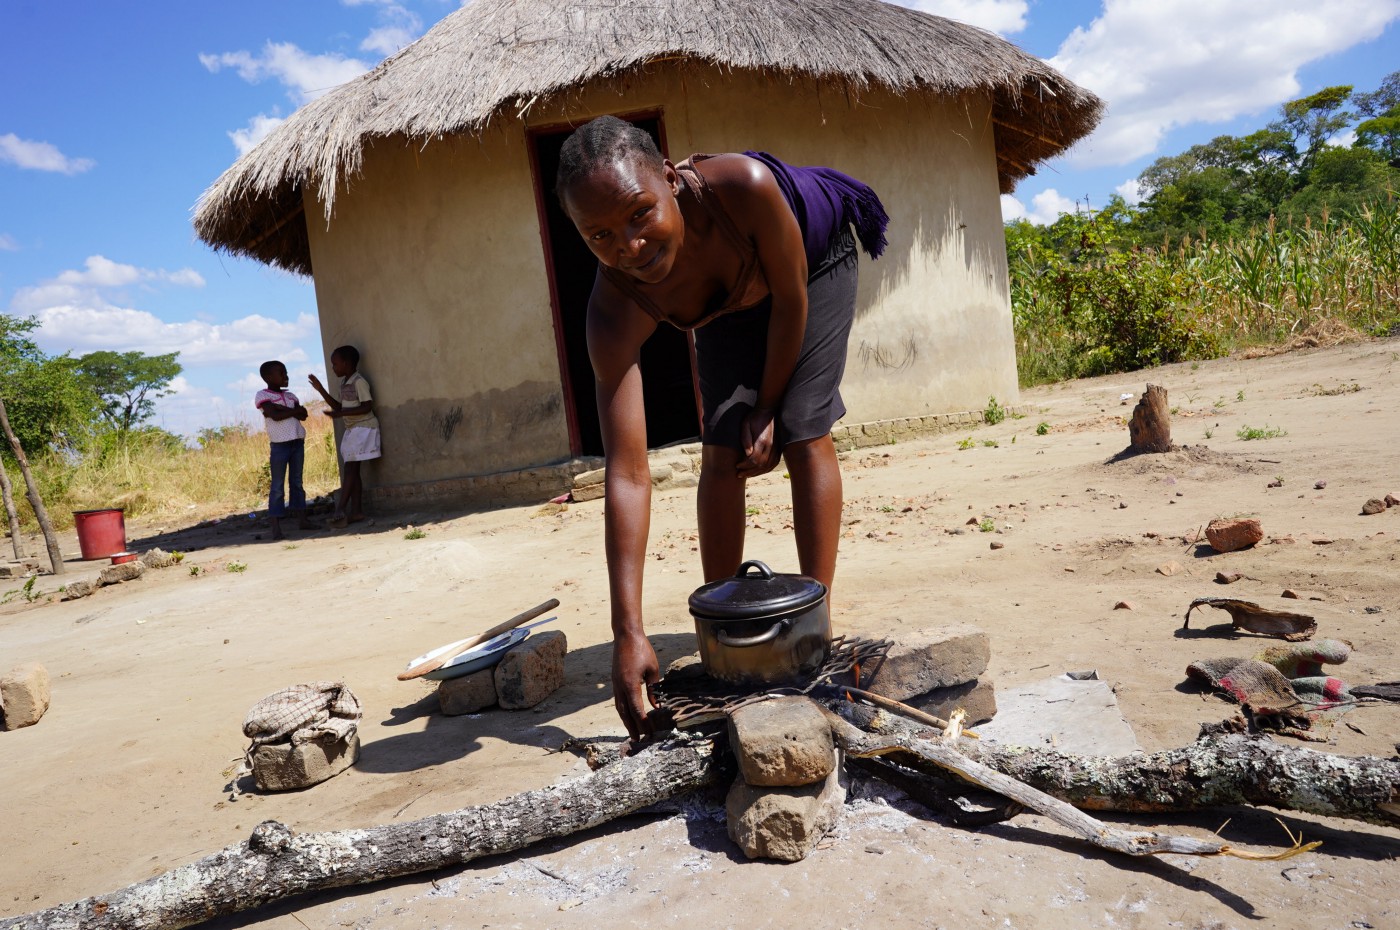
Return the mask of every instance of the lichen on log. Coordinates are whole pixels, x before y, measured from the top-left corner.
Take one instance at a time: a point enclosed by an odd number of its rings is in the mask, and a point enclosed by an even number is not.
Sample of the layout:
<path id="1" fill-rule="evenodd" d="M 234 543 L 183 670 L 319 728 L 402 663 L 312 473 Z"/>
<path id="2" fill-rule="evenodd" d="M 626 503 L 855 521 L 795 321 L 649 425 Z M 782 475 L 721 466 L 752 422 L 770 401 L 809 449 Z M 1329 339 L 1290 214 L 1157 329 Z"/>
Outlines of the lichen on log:
<path id="1" fill-rule="evenodd" d="M 306 893 L 369 882 L 465 863 L 479 857 L 518 850 L 539 841 L 584 830 L 717 780 L 724 765 L 711 740 L 680 739 L 666 742 L 588 774 L 551 787 L 521 793 L 493 803 L 430 816 L 417 821 L 333 832 L 294 834 L 288 827 L 270 820 L 258 825 L 248 840 L 124 889 L 0 921 L 0 930 L 171 930 Z"/>
<path id="2" fill-rule="evenodd" d="M 1082 809 L 1130 812 L 1169 812 L 1237 805 L 1265 806 L 1395 827 L 1400 825 L 1400 759 L 1343 756 L 1283 745 L 1266 738 L 1230 734 L 1203 738 L 1188 746 L 1154 753 L 1112 757 L 1075 756 L 1051 750 L 1001 746 L 984 742 L 962 741 L 958 746 L 966 755 L 1006 775 Z M 915 735 L 923 729 L 886 712 L 848 704 L 840 713 L 860 726 L 875 733 Z"/>

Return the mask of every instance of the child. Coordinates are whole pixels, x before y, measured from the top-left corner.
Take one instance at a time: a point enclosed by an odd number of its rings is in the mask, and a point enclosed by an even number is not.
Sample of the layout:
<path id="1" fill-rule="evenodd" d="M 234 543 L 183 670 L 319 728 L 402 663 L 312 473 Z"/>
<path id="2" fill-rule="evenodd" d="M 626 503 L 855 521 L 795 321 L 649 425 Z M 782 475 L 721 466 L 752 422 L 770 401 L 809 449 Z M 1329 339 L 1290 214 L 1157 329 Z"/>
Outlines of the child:
<path id="1" fill-rule="evenodd" d="M 306 517 L 303 477 L 305 430 L 301 423 L 308 414 L 295 395 L 285 389 L 289 382 L 286 366 L 280 361 L 266 361 L 260 367 L 259 372 L 267 386 L 255 394 L 255 407 L 262 412 L 270 444 L 270 462 L 271 484 L 269 495 L 269 513 L 274 541 L 284 539 L 280 521 L 290 511 L 298 514 L 298 526 L 302 529 L 315 528 Z M 285 506 L 283 486 L 285 476 L 289 491 L 290 506 Z"/>
<path id="2" fill-rule="evenodd" d="M 341 380 L 338 398 L 331 396 L 314 374 L 309 376 L 310 383 L 322 396 L 328 405 L 326 416 L 344 418 L 345 428 L 340 440 L 340 455 L 344 464 L 342 486 L 330 525 L 337 528 L 363 520 L 360 462 L 380 458 L 381 444 L 378 420 L 373 413 L 373 400 L 370 385 L 357 370 L 360 354 L 354 346 L 346 345 L 336 348 L 331 355 L 331 369 Z"/>

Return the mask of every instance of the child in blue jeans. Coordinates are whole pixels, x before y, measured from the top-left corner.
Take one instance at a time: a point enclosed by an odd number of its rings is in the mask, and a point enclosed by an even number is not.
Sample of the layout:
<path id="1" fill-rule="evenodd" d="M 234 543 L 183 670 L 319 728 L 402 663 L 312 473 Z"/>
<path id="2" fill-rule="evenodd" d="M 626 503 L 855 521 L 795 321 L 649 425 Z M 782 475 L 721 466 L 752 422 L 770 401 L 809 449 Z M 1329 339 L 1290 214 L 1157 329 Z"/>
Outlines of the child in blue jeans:
<path id="1" fill-rule="evenodd" d="M 310 529 L 315 527 L 307 518 L 303 476 L 306 432 L 301 422 L 307 418 L 308 412 L 295 395 L 286 390 L 289 380 L 286 366 L 281 361 L 268 361 L 261 365 L 259 371 L 267 386 L 255 395 L 255 406 L 263 414 L 270 443 L 270 463 L 271 483 L 269 495 L 269 513 L 273 540 L 285 539 L 280 520 L 290 512 L 298 514 L 298 528 Z M 289 506 L 284 494 L 284 476 L 288 486 Z"/>

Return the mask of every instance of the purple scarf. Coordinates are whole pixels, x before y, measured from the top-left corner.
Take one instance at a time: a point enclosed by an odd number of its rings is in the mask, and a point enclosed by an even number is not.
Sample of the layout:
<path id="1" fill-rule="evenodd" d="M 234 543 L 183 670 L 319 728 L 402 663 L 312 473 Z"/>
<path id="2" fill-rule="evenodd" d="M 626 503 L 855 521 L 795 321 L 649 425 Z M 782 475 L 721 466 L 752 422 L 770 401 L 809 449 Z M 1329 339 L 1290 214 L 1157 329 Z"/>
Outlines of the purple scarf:
<path id="1" fill-rule="evenodd" d="M 809 269 L 817 268 L 833 243 L 849 223 L 853 225 L 860 244 L 872 259 L 879 258 L 887 244 L 885 233 L 890 219 L 876 193 L 867 185 L 833 168 L 790 166 L 766 152 L 746 151 L 745 155 L 760 161 L 770 169 L 802 228 Z"/>

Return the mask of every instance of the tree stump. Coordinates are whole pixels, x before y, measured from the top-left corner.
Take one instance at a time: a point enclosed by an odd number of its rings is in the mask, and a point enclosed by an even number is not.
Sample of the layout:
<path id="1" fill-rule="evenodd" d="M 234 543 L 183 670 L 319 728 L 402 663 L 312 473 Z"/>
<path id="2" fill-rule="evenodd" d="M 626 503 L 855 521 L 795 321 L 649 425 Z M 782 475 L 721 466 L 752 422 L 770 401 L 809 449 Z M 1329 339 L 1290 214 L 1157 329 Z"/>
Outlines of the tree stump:
<path id="1" fill-rule="evenodd" d="M 1167 390 L 1160 386 L 1149 384 L 1134 410 L 1129 424 L 1130 450 L 1135 453 L 1161 453 L 1173 450 L 1170 432 L 1170 416 Z"/>

